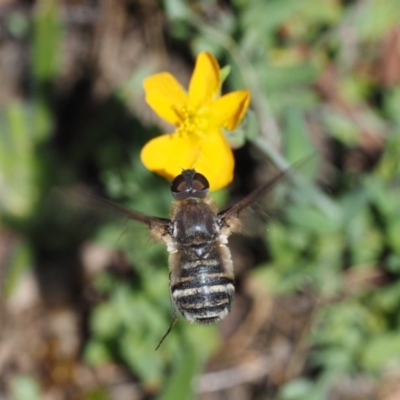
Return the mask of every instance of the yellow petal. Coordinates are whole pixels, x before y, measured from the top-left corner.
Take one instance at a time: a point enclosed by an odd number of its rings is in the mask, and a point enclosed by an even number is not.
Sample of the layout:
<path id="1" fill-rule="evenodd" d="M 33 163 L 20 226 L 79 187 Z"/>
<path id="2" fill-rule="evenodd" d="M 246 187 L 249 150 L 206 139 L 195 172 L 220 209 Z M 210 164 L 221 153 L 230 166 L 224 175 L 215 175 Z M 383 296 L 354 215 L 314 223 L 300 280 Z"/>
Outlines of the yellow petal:
<path id="1" fill-rule="evenodd" d="M 199 110 L 209 104 L 219 92 L 221 83 L 220 80 L 220 68 L 215 58 L 209 52 L 203 52 L 198 55 L 196 62 L 194 71 L 189 86 L 189 105 L 192 110 Z"/>
<path id="2" fill-rule="evenodd" d="M 250 99 L 250 92 L 246 90 L 239 91 L 235 91 L 221 97 L 211 104 L 207 111 L 207 115 L 210 120 L 212 125 L 216 127 L 218 126 L 222 126 L 229 130 L 234 130 L 243 117 L 248 107 Z"/>
<path id="3" fill-rule="evenodd" d="M 142 161 L 146 168 L 170 180 L 171 180 L 181 173 L 183 169 L 188 169 L 193 168 L 194 162 L 198 158 L 200 150 L 200 145 L 198 137 L 191 135 L 166 134 L 150 140 L 142 149 L 140 156 Z"/>
<path id="4" fill-rule="evenodd" d="M 234 160 L 231 148 L 220 130 L 216 130 L 209 133 L 201 139 L 201 150 L 198 157 L 194 162 L 193 167 L 207 178 L 210 184 L 210 190 L 216 190 L 226 186 L 232 181 L 234 169 Z"/>
<path id="5" fill-rule="evenodd" d="M 178 113 L 183 106 L 187 104 L 188 98 L 186 92 L 175 78 L 171 74 L 163 72 L 158 74 L 153 75 L 145 79 L 143 84 L 146 95 L 146 100 L 150 107 L 162 118 L 168 122 L 176 126 L 180 121 L 181 119 Z"/>
<path id="6" fill-rule="evenodd" d="M 160 136 L 149 141 L 143 148 L 140 155 L 142 161 L 146 168 L 170 180 L 171 180 L 181 173 L 183 169 L 195 168 L 199 172 L 206 176 L 209 181 L 211 190 L 215 190 L 223 187 L 227 185 L 233 180 L 234 160 L 231 149 L 223 135 L 220 131 L 216 130 L 200 138 L 192 135 L 187 135 L 169 134 Z"/>

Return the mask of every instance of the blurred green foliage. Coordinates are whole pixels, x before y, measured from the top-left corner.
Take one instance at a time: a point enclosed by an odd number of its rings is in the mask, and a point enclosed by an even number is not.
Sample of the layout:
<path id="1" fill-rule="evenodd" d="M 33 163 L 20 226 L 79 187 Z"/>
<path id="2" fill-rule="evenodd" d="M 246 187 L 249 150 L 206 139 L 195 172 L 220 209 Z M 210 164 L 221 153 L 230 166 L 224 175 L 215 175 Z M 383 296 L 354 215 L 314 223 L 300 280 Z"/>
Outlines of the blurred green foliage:
<path id="1" fill-rule="evenodd" d="M 40 400 L 40 392 L 38 383 L 32 378 L 28 376 L 17 376 L 14 380 L 11 388 L 13 399 L 18 400 Z"/>
<path id="2" fill-rule="evenodd" d="M 342 166 L 333 192 L 326 194 L 313 184 L 295 185 L 291 191 L 292 200 L 282 213 L 282 222 L 271 224 L 265 234 L 271 260 L 253 270 L 251 276 L 258 279 L 266 291 L 281 294 L 293 293 L 311 285 L 321 300 L 309 338 L 311 350 L 307 364 L 319 372 L 311 377 L 305 375 L 283 385 L 278 395 L 282 400 L 325 399 L 331 385 L 345 375 L 365 374 L 376 378 L 388 367 L 399 364 L 400 333 L 400 215 L 399 211 L 400 185 L 400 86 L 383 87 L 357 64 L 377 56 L 376 46 L 400 19 L 400 3 L 396 0 L 351 2 L 307 0 L 234 0 L 214 22 L 204 16 L 208 7 L 218 7 L 217 1 L 197 0 L 196 6 L 182 0 L 163 0 L 162 5 L 168 29 L 167 36 L 194 55 L 201 50 L 208 50 L 231 66 L 225 85 L 231 89 L 247 87 L 251 90 L 254 108 L 242 130 L 232 141 L 237 145 L 248 139 L 262 156 L 283 168 L 313 152 L 319 153 L 310 137 L 308 119 L 315 120 L 343 158 L 360 145 L 361 125 L 365 124 L 384 138 L 384 152 L 373 168 L 355 172 Z M 35 11 L 35 18 L 30 22 L 15 13 L 9 17 L 8 29 L 18 36 L 31 34 L 31 97 L 5 104 L 0 116 L 0 197 L 1 217 L 7 224 L 25 235 L 10 261 L 6 278 L 6 294 L 11 293 L 20 273 L 33 265 L 39 214 L 48 188 L 52 185 L 78 182 L 87 157 L 96 167 L 98 177 L 110 197 L 145 213 L 166 216 L 171 201 L 167 182 L 153 176 L 140 164 L 138 156 L 142 144 L 153 135 L 135 120 L 127 131 L 133 138 L 121 144 L 121 136 L 113 136 L 114 125 L 123 118 L 117 108 L 89 127 L 90 133 L 69 147 L 63 156 L 55 155 L 52 149 L 55 132 L 54 99 L 62 56 L 63 24 L 55 2 L 42 1 Z M 169 326 L 171 317 L 166 252 L 161 244 L 149 245 L 146 232 L 137 229 L 118 238 L 122 226 L 106 226 L 96 231 L 96 239 L 104 245 L 123 250 L 135 274 L 135 279 L 122 281 L 108 271 L 96 277 L 93 286 L 106 299 L 95 308 L 91 316 L 89 340 L 85 350 L 85 361 L 94 365 L 113 359 L 125 364 L 148 390 L 161 390 L 160 399 L 193 399 L 193 379 L 219 345 L 217 328 L 196 326 L 180 321 L 158 351 L 153 350 Z M 315 90 L 316 81 L 333 64 L 339 72 L 335 88 L 348 106 L 361 108 L 360 121 L 328 103 Z M 346 274 L 376 270 L 386 274 L 385 283 L 373 288 L 366 287 L 345 293 Z M 126 107 L 132 93 L 140 93 L 141 78 L 148 73 L 147 66 L 141 65 L 129 80 L 115 89 L 115 99 Z M 37 384 L 31 378 L 18 377 L 13 390 L 15 399 L 39 399 Z M 221 203 L 229 196 L 225 190 L 216 195 Z M 347 54 L 346 44 L 352 45 L 353 54 Z M 377 91 L 380 102 L 370 100 Z M 274 142 L 281 144 L 282 154 L 277 151 Z M 311 173 L 315 175 L 317 167 L 314 162 Z"/>

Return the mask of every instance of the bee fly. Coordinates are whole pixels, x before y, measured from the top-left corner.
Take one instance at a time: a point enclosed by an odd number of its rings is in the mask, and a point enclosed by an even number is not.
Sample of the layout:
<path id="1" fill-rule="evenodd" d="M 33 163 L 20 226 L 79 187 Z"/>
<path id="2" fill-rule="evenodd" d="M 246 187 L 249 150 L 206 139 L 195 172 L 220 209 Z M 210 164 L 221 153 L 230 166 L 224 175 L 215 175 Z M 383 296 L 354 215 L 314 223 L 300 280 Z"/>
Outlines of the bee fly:
<path id="1" fill-rule="evenodd" d="M 169 219 L 148 216 L 106 201 L 111 206 L 129 218 L 147 224 L 154 239 L 165 243 L 169 254 L 170 286 L 170 293 L 173 315 L 173 321 L 158 345 L 157 349 L 170 332 L 177 319 L 176 307 L 186 320 L 203 324 L 211 324 L 223 319 L 230 311 L 235 289 L 233 266 L 230 250 L 227 246 L 229 236 L 234 232 L 240 231 L 240 223 L 239 218 L 242 212 L 250 206 L 279 181 L 286 172 L 281 172 L 271 180 L 244 198 L 233 206 L 219 212 L 213 200 L 208 196 L 209 188 L 209 183 L 205 176 L 192 169 L 184 170 L 172 181 L 171 188 L 172 195 L 175 200 L 171 208 Z"/>

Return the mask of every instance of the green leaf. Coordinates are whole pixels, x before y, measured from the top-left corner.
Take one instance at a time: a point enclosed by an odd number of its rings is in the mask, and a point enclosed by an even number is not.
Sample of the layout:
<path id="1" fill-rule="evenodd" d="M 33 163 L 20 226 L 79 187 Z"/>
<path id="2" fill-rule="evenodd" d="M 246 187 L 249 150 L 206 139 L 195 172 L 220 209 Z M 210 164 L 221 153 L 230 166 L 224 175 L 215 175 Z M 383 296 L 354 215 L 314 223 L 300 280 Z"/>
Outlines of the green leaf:
<path id="1" fill-rule="evenodd" d="M 32 256 L 30 247 L 22 241 L 16 243 L 10 254 L 8 258 L 8 263 L 5 264 L 5 293 L 6 297 L 10 297 L 13 293 L 18 284 L 23 278 L 25 274 L 29 272 L 32 265 Z"/>
<path id="2" fill-rule="evenodd" d="M 160 396 L 158 400 L 188 400 L 193 399 L 194 393 L 194 387 L 195 381 L 194 379 L 201 369 L 203 365 L 202 359 L 200 357 L 192 348 L 187 348 L 184 354 L 184 358 L 177 363 L 171 378 L 169 378 L 166 388 Z"/>
<path id="3" fill-rule="evenodd" d="M 400 253 L 400 217 L 391 221 L 390 225 L 387 228 L 388 243 L 392 250 L 396 252 L 396 253 Z"/>
<path id="4" fill-rule="evenodd" d="M 54 126 L 54 121 L 52 112 L 48 103 L 42 99 L 40 99 L 33 105 L 30 117 L 34 123 L 34 129 L 33 134 L 36 142 L 40 143 L 44 141 L 49 138 Z"/>
<path id="5" fill-rule="evenodd" d="M 348 147 L 352 147 L 358 145 L 360 131 L 359 126 L 353 121 L 343 114 L 332 108 L 328 108 L 330 109 L 323 110 L 321 114 L 327 131 L 330 135 Z"/>
<path id="6" fill-rule="evenodd" d="M 11 34 L 19 38 L 26 37 L 29 32 L 30 25 L 30 21 L 29 17 L 22 12 L 15 11 L 17 12 L 11 12 L 6 19 L 6 23 L 7 27 Z"/>
<path id="7" fill-rule="evenodd" d="M 306 379 L 299 378 L 289 382 L 283 385 L 280 390 L 279 395 L 280 400 L 302 400 L 309 399 L 310 392 L 313 388 L 313 383 Z"/>
<path id="8" fill-rule="evenodd" d="M 241 22 L 241 26 L 244 31 L 244 38 L 242 46 L 246 52 L 250 53 L 258 49 L 267 47 L 268 40 L 272 35 L 275 29 L 279 28 L 289 18 L 297 16 L 299 11 L 309 6 L 313 7 L 313 0 L 304 0 L 300 2 L 297 0 L 287 0 L 285 1 L 268 1 L 270 2 L 260 1 L 254 2 L 246 8 L 242 14 Z"/>
<path id="9" fill-rule="evenodd" d="M 20 218 L 25 218 L 30 216 L 35 206 L 40 194 L 40 188 L 38 184 L 39 173 L 42 160 L 36 155 L 35 138 L 36 140 L 35 130 L 31 125 L 32 117 L 29 104 L 19 101 L 8 103 L 0 117 L 0 205 L 2 209 L 13 217 Z"/>
<path id="10" fill-rule="evenodd" d="M 192 13 L 188 3 L 182 0 L 164 0 L 163 2 L 166 15 L 170 21 L 178 20 L 186 20 L 191 17 Z"/>
<path id="11" fill-rule="evenodd" d="M 12 398 L 14 400 L 38 400 L 41 398 L 39 386 L 38 382 L 32 377 L 25 375 L 19 375 L 12 380 L 11 390 Z"/>
<path id="12" fill-rule="evenodd" d="M 120 328 L 121 324 L 121 317 L 118 310 L 112 302 L 105 302 L 97 306 L 92 315 L 91 322 L 91 328 L 95 335 L 103 339 L 107 339 L 112 337 L 116 335 Z"/>
<path id="13" fill-rule="evenodd" d="M 400 254 L 390 254 L 388 257 L 386 266 L 387 270 L 398 275 L 400 275 Z"/>
<path id="14" fill-rule="evenodd" d="M 246 138 L 246 134 L 244 129 L 243 128 L 243 127 L 241 123 L 234 131 L 226 131 L 224 128 L 223 131 L 224 135 L 229 144 L 229 146 L 233 149 L 237 149 L 241 147 L 245 144 Z"/>
<path id="15" fill-rule="evenodd" d="M 43 0 L 38 4 L 37 11 L 34 21 L 33 65 L 33 71 L 35 78 L 39 81 L 50 81 L 54 79 L 57 73 L 59 65 L 59 50 L 61 47 L 61 24 L 58 15 L 58 0 Z"/>
<path id="16" fill-rule="evenodd" d="M 386 141 L 385 150 L 383 156 L 382 156 L 377 168 L 377 172 L 381 178 L 387 180 L 391 180 L 396 178 L 400 176 L 400 117 L 398 123 L 399 127 L 397 131 L 393 131 Z M 399 96 L 399 102 L 400 100 L 400 94 Z"/>
<path id="17" fill-rule="evenodd" d="M 383 290 L 379 290 L 374 293 L 371 299 L 371 304 L 374 310 L 378 310 L 378 314 L 382 319 L 383 313 L 391 314 L 397 312 L 399 307 L 400 299 L 400 281 L 397 281 L 391 285 L 386 286 Z"/>
<path id="18" fill-rule="evenodd" d="M 110 400 L 110 397 L 107 390 L 105 389 L 96 389 L 85 395 L 85 397 L 81 400 Z"/>
<path id="19" fill-rule="evenodd" d="M 311 155 L 315 152 L 310 140 L 308 130 L 306 126 L 303 112 L 297 108 L 291 107 L 286 110 L 284 117 L 284 134 L 283 139 L 284 153 L 288 161 L 292 163 Z"/>
<path id="20" fill-rule="evenodd" d="M 362 40 L 366 39 L 371 40 L 375 40 L 379 39 L 394 26 L 397 24 L 400 19 L 400 3 L 396 0 L 370 0 L 361 7 L 359 7 L 355 4 L 356 9 L 353 14 L 354 18 L 350 22 L 357 36 Z"/>
<path id="21" fill-rule="evenodd" d="M 379 371 L 386 367 L 388 367 L 391 362 L 398 362 L 400 351 L 400 337 L 398 332 L 386 332 L 377 337 L 370 340 L 363 348 L 364 350 L 361 356 L 361 360 L 363 367 L 372 371 Z"/>
<path id="22" fill-rule="evenodd" d="M 341 221 L 335 218 L 331 218 L 326 216 L 320 211 L 312 207 L 293 207 L 288 208 L 287 214 L 290 221 L 294 225 L 305 229 L 310 232 L 318 234 L 325 234 L 337 232 L 341 227 Z"/>
<path id="23" fill-rule="evenodd" d="M 258 137 L 260 134 L 260 128 L 259 123 L 257 117 L 255 113 L 252 109 L 248 109 L 246 113 L 245 120 L 244 118 L 243 124 L 245 128 L 246 136 L 247 140 L 251 141 Z"/>
<path id="24" fill-rule="evenodd" d="M 119 339 L 121 349 L 121 356 L 133 371 L 137 374 L 147 387 L 158 387 L 162 381 L 163 373 L 163 361 L 160 355 L 161 353 L 155 351 L 155 345 L 148 336 L 139 336 L 134 330 L 127 332 Z"/>
<path id="25" fill-rule="evenodd" d="M 228 77 L 231 71 L 231 67 L 230 65 L 226 65 L 220 69 L 220 74 L 221 84 L 223 84 Z"/>
<path id="26" fill-rule="evenodd" d="M 308 64 L 302 64 L 291 67 L 284 67 L 286 68 L 279 67 L 265 66 L 265 64 L 260 63 L 255 65 L 258 74 L 262 80 L 263 85 L 269 93 L 274 92 L 282 96 L 286 94 L 281 91 L 285 90 L 287 95 L 293 97 L 294 93 L 296 93 L 294 89 L 297 87 L 299 88 L 306 84 L 312 83 L 317 76 L 317 72 L 316 68 Z M 298 96 L 297 92 L 296 96 Z"/>
<path id="27" fill-rule="evenodd" d="M 111 354 L 104 342 L 100 340 L 91 339 L 87 345 L 84 350 L 84 359 L 89 365 L 94 366 L 103 364 L 111 359 Z"/>

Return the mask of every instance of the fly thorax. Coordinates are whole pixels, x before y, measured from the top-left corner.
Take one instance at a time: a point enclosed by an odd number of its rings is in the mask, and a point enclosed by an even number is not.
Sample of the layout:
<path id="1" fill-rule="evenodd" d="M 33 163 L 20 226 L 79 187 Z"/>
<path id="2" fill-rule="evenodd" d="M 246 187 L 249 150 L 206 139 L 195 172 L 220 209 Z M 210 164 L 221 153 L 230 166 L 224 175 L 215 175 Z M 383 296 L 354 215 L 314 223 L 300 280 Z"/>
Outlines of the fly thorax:
<path id="1" fill-rule="evenodd" d="M 186 201 L 177 211 L 174 217 L 173 224 L 173 238 L 179 246 L 186 246 L 196 244 L 199 246 L 201 252 L 207 251 L 202 244 L 215 240 L 217 236 L 215 220 L 215 214 L 212 210 L 206 203 L 195 201 Z"/>

